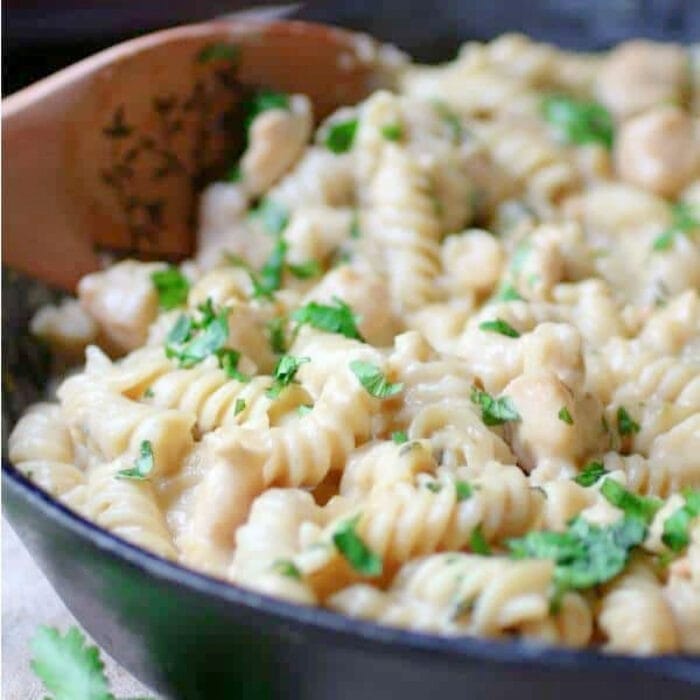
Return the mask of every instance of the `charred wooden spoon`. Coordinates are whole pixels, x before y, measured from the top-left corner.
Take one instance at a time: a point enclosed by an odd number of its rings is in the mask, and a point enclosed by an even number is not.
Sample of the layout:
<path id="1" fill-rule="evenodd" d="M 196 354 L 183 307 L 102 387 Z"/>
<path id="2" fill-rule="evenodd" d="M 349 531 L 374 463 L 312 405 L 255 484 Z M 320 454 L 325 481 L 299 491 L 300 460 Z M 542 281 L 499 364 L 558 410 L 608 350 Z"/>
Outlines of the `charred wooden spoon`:
<path id="1" fill-rule="evenodd" d="M 230 168 L 242 135 L 240 106 L 247 91 L 256 86 L 309 95 L 320 118 L 341 104 L 354 102 L 365 96 L 376 75 L 373 63 L 362 58 L 367 53 L 358 50 L 358 35 L 325 26 L 287 21 L 262 22 L 234 20 L 209 22 L 158 32 L 116 46 L 72 66 L 5 99 L 2 106 L 3 173 L 3 262 L 49 284 L 72 290 L 80 277 L 98 267 L 100 250 L 148 258 L 177 259 L 192 253 L 198 189 Z"/>

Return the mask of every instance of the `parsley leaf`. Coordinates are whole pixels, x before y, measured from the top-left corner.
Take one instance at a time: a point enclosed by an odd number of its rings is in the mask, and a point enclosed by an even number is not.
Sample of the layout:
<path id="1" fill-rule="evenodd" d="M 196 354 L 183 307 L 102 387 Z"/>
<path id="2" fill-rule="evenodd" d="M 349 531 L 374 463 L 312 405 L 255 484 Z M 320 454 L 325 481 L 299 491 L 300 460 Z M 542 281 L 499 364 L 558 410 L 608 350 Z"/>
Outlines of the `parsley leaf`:
<path id="1" fill-rule="evenodd" d="M 470 548 L 474 553 L 486 556 L 492 554 L 491 549 L 483 534 L 481 526 L 480 524 L 471 532 L 469 544 Z"/>
<path id="2" fill-rule="evenodd" d="M 513 285 L 509 283 L 504 283 L 490 300 L 494 302 L 499 301 L 505 302 L 522 300 L 524 299 Z"/>
<path id="3" fill-rule="evenodd" d="M 358 118 L 354 118 L 337 122 L 330 125 L 326 135 L 324 143 L 327 148 L 334 153 L 338 154 L 347 152 L 352 148 L 358 125 Z"/>
<path id="4" fill-rule="evenodd" d="M 279 290 L 281 286 L 285 263 L 285 257 L 288 247 L 284 238 L 279 237 L 269 257 L 261 269 L 258 273 L 249 272 L 250 277 L 253 284 L 253 297 L 272 299 L 275 291 Z"/>
<path id="5" fill-rule="evenodd" d="M 241 413 L 246 409 L 246 403 L 245 399 L 241 398 L 237 398 L 235 402 L 234 409 L 234 417 L 239 415 Z"/>
<path id="6" fill-rule="evenodd" d="M 391 436 L 393 442 L 398 445 L 404 444 L 408 441 L 408 437 L 405 431 L 394 431 Z"/>
<path id="7" fill-rule="evenodd" d="M 574 589 L 585 589 L 605 582 L 613 578 L 623 570 L 628 560 L 630 549 L 644 541 L 647 526 L 637 517 L 625 517 L 610 526 L 599 526 L 591 524 L 579 516 L 571 521 L 566 532 L 533 531 L 521 538 L 508 540 L 506 544 L 513 558 L 537 558 L 552 559 L 555 563 L 554 582 L 558 592 Z"/>
<path id="8" fill-rule="evenodd" d="M 252 122 L 257 116 L 263 112 L 274 109 L 289 110 L 289 95 L 285 93 L 264 89 L 255 93 L 243 103 L 244 117 L 244 124 L 247 131 Z"/>
<path id="9" fill-rule="evenodd" d="M 605 107 L 593 101 L 579 100 L 565 96 L 553 95 L 544 99 L 542 103 L 542 112 L 545 120 L 554 126 L 561 139 L 570 144 L 600 143 L 608 149 L 612 148 L 614 133 L 614 125 L 611 115 Z"/>
<path id="10" fill-rule="evenodd" d="M 573 480 L 580 485 L 586 487 L 592 486 L 594 484 L 604 475 L 608 473 L 603 464 L 599 462 L 593 461 L 585 465 L 583 469 Z"/>
<path id="11" fill-rule="evenodd" d="M 382 399 L 393 396 L 401 392 L 403 388 L 403 383 L 392 383 L 388 382 L 382 371 L 374 364 L 357 360 L 348 363 L 350 368 L 367 392 L 374 397 Z"/>
<path id="12" fill-rule="evenodd" d="M 259 201 L 256 207 L 250 210 L 249 216 L 258 221 L 268 233 L 275 236 L 279 235 L 285 230 L 289 223 L 290 216 L 286 207 L 282 204 L 274 201 L 268 198 L 264 198 Z"/>
<path id="13" fill-rule="evenodd" d="M 292 319 L 296 321 L 301 325 L 306 324 L 323 331 L 340 334 L 346 337 L 363 341 L 357 326 L 357 317 L 346 303 L 338 297 L 333 298 L 334 305 L 323 304 L 312 301 L 295 311 L 292 315 Z"/>
<path id="14" fill-rule="evenodd" d="M 310 362 L 310 358 L 306 357 L 296 357 L 289 355 L 283 355 L 277 362 L 274 372 L 272 385 L 267 389 L 266 394 L 269 398 L 275 399 L 279 396 L 283 389 L 293 382 L 296 374 L 302 364 Z"/>
<path id="15" fill-rule="evenodd" d="M 683 506 L 678 509 L 668 518 L 664 522 L 662 538 L 663 543 L 675 552 L 680 552 L 689 544 L 690 540 L 689 530 L 691 521 L 696 517 L 700 516 L 700 490 L 685 490 L 684 494 L 686 502 Z"/>
<path id="16" fill-rule="evenodd" d="M 302 263 L 296 264 L 288 263 L 287 267 L 292 275 L 299 279 L 310 279 L 319 276 L 322 272 L 321 267 L 318 261 L 312 259 Z"/>
<path id="17" fill-rule="evenodd" d="M 573 417 L 572 417 L 570 412 L 566 406 L 563 406 L 559 411 L 557 415 L 560 420 L 565 423 L 569 425 L 573 425 L 574 423 Z"/>
<path id="18" fill-rule="evenodd" d="M 346 559 L 353 569 L 364 576 L 375 577 L 382 573 L 383 565 L 381 558 L 369 549 L 357 533 L 356 528 L 360 518 L 360 513 L 358 515 L 343 522 L 337 527 L 332 537 L 334 545 L 341 555 Z"/>
<path id="19" fill-rule="evenodd" d="M 151 275 L 151 279 L 156 289 L 160 308 L 166 310 L 170 310 L 179 306 L 186 302 L 190 287 L 189 281 L 180 271 L 177 267 L 171 266 L 163 270 L 154 271 Z"/>
<path id="20" fill-rule="evenodd" d="M 473 489 L 471 485 L 467 482 L 462 480 L 456 480 L 455 483 L 455 490 L 457 501 L 460 502 L 467 500 L 471 497 L 473 493 Z"/>
<path id="21" fill-rule="evenodd" d="M 42 681 L 47 691 L 54 694 L 54 700 L 114 700 L 104 670 L 104 666 L 97 647 L 88 645 L 84 636 L 76 627 L 71 627 L 63 637 L 57 629 L 43 626 L 38 629 L 31 642 L 33 657 L 31 664 L 33 671 Z"/>
<path id="22" fill-rule="evenodd" d="M 634 421 L 624 406 L 620 406 L 617 411 L 616 415 L 617 419 L 618 431 L 621 436 L 625 436 L 638 433 L 640 432 L 640 425 Z"/>
<path id="23" fill-rule="evenodd" d="M 486 392 L 481 390 L 474 386 L 471 392 L 471 401 L 481 408 L 481 416 L 484 423 L 488 426 L 494 426 L 501 425 L 507 422 L 520 420 L 520 416 L 509 397 L 505 396 L 496 399 Z"/>
<path id="24" fill-rule="evenodd" d="M 639 496 L 633 493 L 628 491 L 614 479 L 606 478 L 601 487 L 600 492 L 610 503 L 624 511 L 627 517 L 640 519 L 645 523 L 649 523 L 661 505 L 661 501 L 655 498 Z"/>
<path id="25" fill-rule="evenodd" d="M 154 458 L 151 441 L 145 440 L 140 443 L 139 457 L 136 459 L 132 468 L 121 470 L 114 476 L 119 479 L 125 479 L 142 480 L 147 479 L 154 466 Z"/>
<path id="26" fill-rule="evenodd" d="M 269 341 L 272 351 L 276 354 L 282 354 L 286 352 L 286 342 L 284 326 L 286 320 L 282 317 L 276 317 L 267 322 L 266 327 Z"/>
<path id="27" fill-rule="evenodd" d="M 273 570 L 283 576 L 297 580 L 301 580 L 302 576 L 300 571 L 296 565 L 291 560 L 285 559 L 279 559 L 274 561 L 272 565 Z"/>
<path id="28" fill-rule="evenodd" d="M 485 321 L 479 324 L 479 329 L 485 331 L 498 333 L 507 337 L 516 338 L 520 337 L 520 333 L 504 320 L 499 318 L 493 320 Z"/>
<path id="29" fill-rule="evenodd" d="M 396 142 L 400 141 L 403 137 L 403 128 L 401 124 L 397 123 L 389 123 L 381 126 L 380 130 L 381 134 L 385 139 L 389 141 Z"/>
<path id="30" fill-rule="evenodd" d="M 198 308 L 203 317 L 199 321 L 195 321 L 190 317 L 184 315 L 180 317 L 167 337 L 165 351 L 167 357 L 177 359 L 181 367 L 189 368 L 200 362 L 210 355 L 215 353 L 224 346 L 229 334 L 228 321 L 228 311 L 224 309 L 216 315 L 209 299 L 206 303 Z"/>
<path id="31" fill-rule="evenodd" d="M 679 202 L 672 206 L 672 212 L 673 216 L 671 226 L 661 234 L 654 240 L 652 248 L 656 251 L 666 250 L 671 247 L 676 237 L 683 234 L 689 235 L 700 228 L 700 213 L 693 206 L 683 202 Z"/>
<path id="32" fill-rule="evenodd" d="M 238 365 L 241 355 L 239 351 L 228 348 L 221 348 L 216 353 L 219 362 L 219 366 L 223 369 L 227 376 L 240 382 L 246 383 L 250 381 L 250 377 L 238 370 Z"/>

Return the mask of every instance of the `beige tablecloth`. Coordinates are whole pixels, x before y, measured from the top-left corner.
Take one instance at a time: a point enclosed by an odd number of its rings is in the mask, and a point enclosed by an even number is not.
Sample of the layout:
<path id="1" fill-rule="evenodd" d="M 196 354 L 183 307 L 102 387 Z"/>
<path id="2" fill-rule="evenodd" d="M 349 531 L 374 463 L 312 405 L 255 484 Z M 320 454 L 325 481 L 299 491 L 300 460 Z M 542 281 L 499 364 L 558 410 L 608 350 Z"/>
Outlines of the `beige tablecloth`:
<path id="1" fill-rule="evenodd" d="M 6 521 L 2 525 L 2 700 L 40 700 L 46 696 L 41 684 L 34 676 L 29 666 L 31 655 L 29 643 L 38 626 L 42 624 L 57 627 L 63 633 L 77 622 L 62 603 Z M 141 696 L 155 697 L 153 693 L 137 682 L 103 652 L 102 656 L 111 685 L 112 690 L 116 697 Z"/>

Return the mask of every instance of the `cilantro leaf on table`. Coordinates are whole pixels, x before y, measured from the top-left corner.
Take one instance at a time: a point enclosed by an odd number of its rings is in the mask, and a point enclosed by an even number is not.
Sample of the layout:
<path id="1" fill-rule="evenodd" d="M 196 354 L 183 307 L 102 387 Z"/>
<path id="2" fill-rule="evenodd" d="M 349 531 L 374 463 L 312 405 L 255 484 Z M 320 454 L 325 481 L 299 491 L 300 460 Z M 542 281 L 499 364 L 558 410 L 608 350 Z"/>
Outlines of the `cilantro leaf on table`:
<path id="1" fill-rule="evenodd" d="M 520 421 L 520 415 L 509 397 L 505 396 L 495 398 L 486 392 L 474 386 L 471 392 L 471 402 L 481 408 L 481 414 L 483 422 L 488 426 L 494 426 L 501 425 L 507 422 L 516 421 Z"/>
<path id="2" fill-rule="evenodd" d="M 403 390 L 403 383 L 390 383 L 379 367 L 371 363 L 358 360 L 354 360 L 349 363 L 349 367 L 361 384 L 370 395 L 381 399 L 388 398 L 397 394 Z"/>
<path id="3" fill-rule="evenodd" d="M 555 129 L 562 140 L 571 144 L 600 143 L 608 149 L 612 148 L 614 133 L 614 124 L 611 116 L 607 109 L 595 101 L 580 100 L 560 95 L 551 95 L 544 99 L 541 106 L 543 116 Z"/>
<path id="4" fill-rule="evenodd" d="M 190 287 L 189 281 L 177 267 L 171 266 L 165 269 L 154 271 L 151 275 L 152 282 L 156 289 L 158 296 L 159 307 L 165 310 L 170 310 L 182 305 L 186 302 Z"/>
<path id="5" fill-rule="evenodd" d="M 356 528 L 360 518 L 360 513 L 354 517 L 340 523 L 333 534 L 333 542 L 337 550 L 348 562 L 353 569 L 364 576 L 375 577 L 382 573 L 383 565 L 381 558 L 370 549 L 357 533 Z"/>
<path id="6" fill-rule="evenodd" d="M 358 319 L 348 304 L 338 297 L 333 297 L 333 306 L 312 301 L 298 309 L 292 314 L 292 318 L 300 325 L 307 324 L 317 329 L 342 335 L 351 339 L 364 340 L 357 327 Z"/>

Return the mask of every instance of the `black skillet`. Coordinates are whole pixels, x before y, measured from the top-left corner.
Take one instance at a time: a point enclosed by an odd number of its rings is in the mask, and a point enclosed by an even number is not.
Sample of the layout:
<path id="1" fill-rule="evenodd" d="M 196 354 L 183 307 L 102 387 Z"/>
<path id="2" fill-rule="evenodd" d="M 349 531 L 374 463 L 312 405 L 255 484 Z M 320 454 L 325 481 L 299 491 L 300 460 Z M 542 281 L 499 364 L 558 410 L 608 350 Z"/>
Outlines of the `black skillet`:
<path id="1" fill-rule="evenodd" d="M 135 676 L 165 697 L 189 700 L 228 698 L 295 698 L 351 700 L 386 698 L 462 697 L 477 700 L 509 698 L 587 700 L 666 697 L 675 700 L 700 699 L 700 659 L 680 656 L 636 658 L 548 648 L 517 641 L 499 642 L 477 639 L 446 639 L 389 629 L 345 618 L 324 610 L 299 607 L 252 593 L 193 572 L 149 554 L 113 536 L 64 508 L 22 477 L 10 464 L 3 460 L 3 508 L 9 519 L 67 606 L 98 643 Z M 425 59 L 449 58 L 461 40 L 494 36 L 505 31 L 520 30 L 576 49 L 601 48 L 634 35 L 688 41 L 700 39 L 700 3 L 652 0 L 629 2 L 571 0 L 528 2 L 460 2 L 454 0 L 438 3 L 356 0 L 352 3 L 312 4 L 297 12 L 305 19 L 330 21 L 374 33 Z M 33 310 L 53 293 L 9 272 L 3 276 L 3 428 L 4 436 L 24 406 L 38 398 L 50 364 L 44 351 L 27 336 L 27 323 Z"/>

